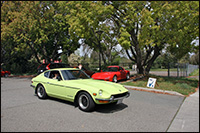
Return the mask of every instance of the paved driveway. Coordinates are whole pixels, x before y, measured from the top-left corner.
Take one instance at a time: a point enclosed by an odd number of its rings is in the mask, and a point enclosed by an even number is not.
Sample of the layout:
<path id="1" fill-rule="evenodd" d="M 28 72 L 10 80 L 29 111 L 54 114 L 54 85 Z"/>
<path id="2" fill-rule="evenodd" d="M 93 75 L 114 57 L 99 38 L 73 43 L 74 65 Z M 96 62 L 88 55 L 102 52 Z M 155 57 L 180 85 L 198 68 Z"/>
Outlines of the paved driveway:
<path id="1" fill-rule="evenodd" d="M 111 105 L 105 105 L 96 107 L 95 111 L 88 113 L 82 111 L 74 107 L 72 103 L 52 98 L 45 100 L 40 100 L 35 96 L 34 91 L 30 86 L 31 80 L 26 78 L 19 79 L 17 78 L 1 78 L 1 132 L 44 132 L 42 131 L 51 132 L 80 132 L 78 131 L 87 132 L 124 132 L 122 131 L 131 132 L 165 132 L 168 128 L 176 113 L 181 105 L 183 101 L 184 97 L 167 95 L 133 90 L 129 90 L 131 94 L 131 96 L 123 101 L 123 103 L 115 106 Z"/>

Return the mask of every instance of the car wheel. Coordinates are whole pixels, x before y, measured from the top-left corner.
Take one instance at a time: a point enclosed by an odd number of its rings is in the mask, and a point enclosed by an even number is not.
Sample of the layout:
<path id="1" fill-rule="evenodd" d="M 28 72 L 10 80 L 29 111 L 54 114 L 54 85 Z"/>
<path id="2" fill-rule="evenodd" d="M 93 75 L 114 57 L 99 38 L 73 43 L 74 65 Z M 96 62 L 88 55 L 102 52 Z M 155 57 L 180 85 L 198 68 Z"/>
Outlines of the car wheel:
<path id="1" fill-rule="evenodd" d="M 36 89 L 37 89 L 37 95 L 39 99 L 43 99 L 47 98 L 47 95 L 45 89 L 42 85 L 38 85 Z"/>
<path id="2" fill-rule="evenodd" d="M 8 76 L 7 72 L 4 76 L 7 78 Z"/>
<path id="3" fill-rule="evenodd" d="M 126 78 L 128 81 L 130 79 L 130 75 L 131 74 L 127 73 Z"/>
<path id="4" fill-rule="evenodd" d="M 117 77 L 118 76 L 114 75 L 113 80 L 113 82 L 117 83 Z"/>
<path id="5" fill-rule="evenodd" d="M 95 104 L 93 100 L 89 94 L 85 92 L 81 92 L 78 97 L 78 102 L 79 108 L 80 110 L 88 112 L 93 110 L 95 106 Z"/>

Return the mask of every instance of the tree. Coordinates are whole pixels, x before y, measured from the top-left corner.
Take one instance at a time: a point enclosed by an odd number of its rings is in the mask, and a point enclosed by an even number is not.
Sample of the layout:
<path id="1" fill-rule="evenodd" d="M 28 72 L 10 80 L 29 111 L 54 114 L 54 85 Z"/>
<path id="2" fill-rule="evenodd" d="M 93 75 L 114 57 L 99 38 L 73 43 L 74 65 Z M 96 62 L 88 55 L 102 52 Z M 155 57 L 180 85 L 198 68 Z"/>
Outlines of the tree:
<path id="1" fill-rule="evenodd" d="M 118 43 L 116 37 L 118 33 L 117 29 L 114 26 L 112 22 L 111 25 L 109 21 L 110 20 L 106 21 L 109 16 L 107 12 L 109 8 L 104 6 L 101 1 L 95 1 L 97 2 L 91 1 L 71 1 L 64 5 L 67 13 L 66 17 L 69 21 L 70 26 L 69 30 L 70 34 L 75 33 L 81 38 L 82 38 L 83 45 L 87 44 L 92 49 L 101 53 L 101 57 L 105 65 L 109 63 L 117 56 L 115 55 L 112 56 L 111 52 L 115 52 L 119 53 L 120 52 L 115 49 L 115 47 Z M 102 31 L 102 34 L 97 34 L 98 31 Z M 100 45 L 99 47 L 99 43 L 100 41 Z"/>
<path id="2" fill-rule="evenodd" d="M 167 46 L 169 47 L 167 49 L 177 56 L 177 58 L 180 58 L 195 48 L 194 44 L 190 43 L 199 36 L 199 2 L 195 1 L 140 1 L 126 1 L 121 2 L 120 1 L 105 2 L 105 5 L 111 6 L 114 8 L 108 8 L 112 10 L 111 16 L 111 20 L 116 23 L 120 31 L 120 36 L 118 40 L 122 47 L 126 49 L 126 53 L 131 60 L 137 63 L 137 67 L 140 74 L 145 73 L 149 73 L 151 67 L 153 63 L 156 59 L 161 53 L 162 49 L 163 49 Z"/>
<path id="3" fill-rule="evenodd" d="M 64 6 L 68 15 L 66 17 L 71 20 L 69 21 L 70 27 L 69 29 L 70 33 L 76 33 L 87 44 L 95 50 L 100 50 L 104 58 L 106 53 L 105 52 L 108 45 L 106 45 L 106 36 L 113 34 L 113 39 L 117 38 L 119 44 L 125 49 L 129 59 L 136 63 L 140 74 L 144 73 L 148 74 L 151 68 L 153 63 L 160 54 L 163 49 L 167 47 L 167 49 L 179 59 L 192 50 L 199 47 L 195 47 L 191 42 L 199 36 L 199 2 L 195 1 L 103 1 L 105 2 L 97 1 L 75 1 L 69 2 Z M 101 39 L 98 39 L 98 35 L 94 33 L 99 30 L 103 31 Z M 98 48 L 98 41 L 101 40 L 101 46 L 102 47 Z M 112 43 L 113 45 L 118 43 Z M 103 58 L 104 63 L 105 59 Z"/>
<path id="4" fill-rule="evenodd" d="M 198 51 L 193 55 L 191 56 L 189 62 L 190 64 L 199 65 L 199 51 Z"/>
<path id="5" fill-rule="evenodd" d="M 2 11 L 1 16 L 2 16 L 1 23 L 2 23 L 1 28 L 2 29 L 1 36 L 1 42 L 4 49 L 12 48 L 11 54 L 17 51 L 23 51 L 30 50 L 35 57 L 38 63 L 41 63 L 41 59 L 44 59 L 50 63 L 51 59 L 55 60 L 61 55 L 58 52 L 59 48 L 63 50 L 63 54 L 67 54 L 68 56 L 76 50 L 80 46 L 78 42 L 79 39 L 74 36 L 72 41 L 68 32 L 69 25 L 65 18 L 66 14 L 61 6 L 64 2 L 46 1 L 13 1 L 15 2 L 9 1 L 5 1 L 0 4 L 2 4 L 1 11 Z"/>

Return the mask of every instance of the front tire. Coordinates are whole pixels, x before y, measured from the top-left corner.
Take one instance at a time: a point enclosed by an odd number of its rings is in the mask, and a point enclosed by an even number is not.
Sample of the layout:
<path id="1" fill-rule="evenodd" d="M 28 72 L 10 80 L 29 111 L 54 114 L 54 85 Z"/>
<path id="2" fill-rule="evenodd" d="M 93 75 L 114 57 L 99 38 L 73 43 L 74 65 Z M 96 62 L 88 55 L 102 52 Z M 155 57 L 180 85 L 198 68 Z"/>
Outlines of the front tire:
<path id="1" fill-rule="evenodd" d="M 117 76 L 115 74 L 113 77 L 113 82 L 117 83 L 118 81 L 117 80 Z"/>
<path id="2" fill-rule="evenodd" d="M 86 112 L 93 111 L 95 106 L 95 104 L 92 98 L 89 94 L 85 92 L 81 92 L 78 97 L 78 101 L 79 109 Z"/>
<path id="3" fill-rule="evenodd" d="M 41 85 L 38 85 L 36 89 L 37 89 L 36 93 L 39 99 L 46 99 L 47 97 L 47 95 L 44 87 L 40 84 Z"/>

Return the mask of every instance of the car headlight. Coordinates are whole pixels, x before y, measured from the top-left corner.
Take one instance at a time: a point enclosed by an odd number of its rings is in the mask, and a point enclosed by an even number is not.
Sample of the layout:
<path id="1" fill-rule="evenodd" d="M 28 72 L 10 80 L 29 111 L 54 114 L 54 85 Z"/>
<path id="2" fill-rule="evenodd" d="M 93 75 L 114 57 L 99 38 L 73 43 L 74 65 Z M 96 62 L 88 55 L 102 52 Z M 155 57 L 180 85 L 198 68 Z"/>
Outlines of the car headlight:
<path id="1" fill-rule="evenodd" d="M 102 96 L 103 91 L 101 90 L 99 90 L 99 95 Z"/>

